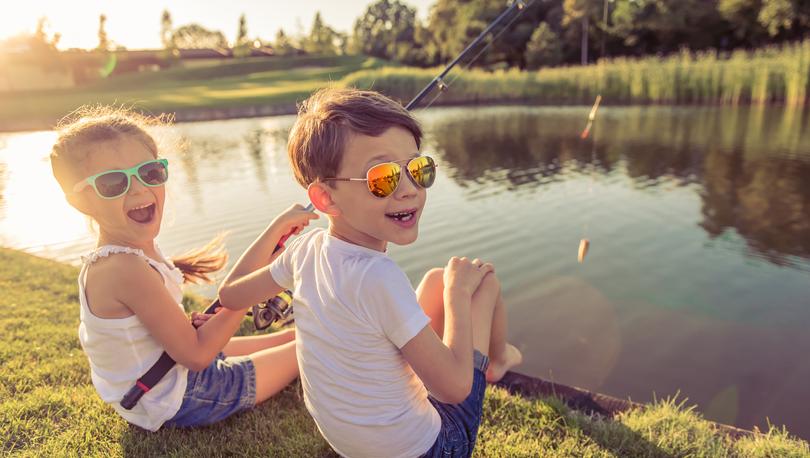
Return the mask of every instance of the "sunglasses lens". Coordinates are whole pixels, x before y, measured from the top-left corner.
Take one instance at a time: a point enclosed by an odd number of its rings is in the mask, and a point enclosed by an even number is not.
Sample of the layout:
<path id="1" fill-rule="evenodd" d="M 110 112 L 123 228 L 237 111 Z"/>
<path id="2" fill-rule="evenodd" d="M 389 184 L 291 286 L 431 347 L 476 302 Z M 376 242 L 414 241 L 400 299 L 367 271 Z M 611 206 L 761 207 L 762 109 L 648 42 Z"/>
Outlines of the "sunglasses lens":
<path id="1" fill-rule="evenodd" d="M 392 163 L 385 163 L 374 166 L 367 172 L 368 186 L 371 193 L 378 197 L 386 197 L 392 194 L 397 187 L 400 178 L 401 170 L 399 165 Z"/>
<path id="2" fill-rule="evenodd" d="M 158 186 L 164 184 L 168 178 L 168 172 L 166 167 L 163 162 L 158 161 L 154 161 L 142 165 L 138 170 L 138 176 L 145 185 L 150 186 Z"/>
<path id="3" fill-rule="evenodd" d="M 125 173 L 116 171 L 103 174 L 95 178 L 95 188 L 102 197 L 109 198 L 113 198 L 121 195 L 127 190 L 128 184 L 128 177 Z"/>
<path id="4" fill-rule="evenodd" d="M 436 169 L 434 160 L 427 156 L 421 156 L 416 158 L 415 158 L 408 163 L 408 170 L 415 183 L 422 188 L 427 188 L 431 186 L 435 180 L 436 174 Z"/>

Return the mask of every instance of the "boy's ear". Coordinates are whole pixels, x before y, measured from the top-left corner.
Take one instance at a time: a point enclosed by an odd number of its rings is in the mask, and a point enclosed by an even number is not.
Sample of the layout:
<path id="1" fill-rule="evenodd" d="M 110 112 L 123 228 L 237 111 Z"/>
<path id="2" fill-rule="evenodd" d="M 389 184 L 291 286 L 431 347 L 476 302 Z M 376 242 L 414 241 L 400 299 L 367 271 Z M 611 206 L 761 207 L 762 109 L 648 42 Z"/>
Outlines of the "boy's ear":
<path id="1" fill-rule="evenodd" d="M 310 184 L 307 188 L 308 197 L 311 202 L 319 212 L 333 216 L 338 216 L 340 212 L 339 208 L 333 200 L 331 194 L 332 189 L 323 182 L 315 181 Z"/>

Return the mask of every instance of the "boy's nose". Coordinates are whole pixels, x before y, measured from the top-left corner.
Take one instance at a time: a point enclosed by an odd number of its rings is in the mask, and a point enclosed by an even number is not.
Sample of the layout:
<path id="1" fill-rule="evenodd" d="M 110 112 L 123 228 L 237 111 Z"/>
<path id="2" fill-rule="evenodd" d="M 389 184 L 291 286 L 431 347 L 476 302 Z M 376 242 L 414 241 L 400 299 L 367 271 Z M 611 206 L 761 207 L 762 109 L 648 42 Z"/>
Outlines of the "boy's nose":
<path id="1" fill-rule="evenodd" d="M 409 175 L 408 171 L 403 169 L 401 175 L 400 182 L 395 192 L 395 197 L 401 199 L 411 197 L 416 195 L 419 189 L 414 183 L 412 179 Z"/>

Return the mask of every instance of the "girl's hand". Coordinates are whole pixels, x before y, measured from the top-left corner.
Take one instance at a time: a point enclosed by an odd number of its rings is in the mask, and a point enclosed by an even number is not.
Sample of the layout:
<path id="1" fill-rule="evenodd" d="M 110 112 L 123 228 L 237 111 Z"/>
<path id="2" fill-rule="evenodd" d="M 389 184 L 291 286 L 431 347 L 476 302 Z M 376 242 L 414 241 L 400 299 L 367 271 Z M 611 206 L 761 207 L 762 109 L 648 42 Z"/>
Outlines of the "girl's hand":
<path id="1" fill-rule="evenodd" d="M 195 328 L 199 328 L 201 326 L 206 322 L 213 316 L 223 308 L 217 307 L 214 314 L 207 314 L 195 311 L 192 311 L 190 317 L 192 324 Z"/>
<path id="2" fill-rule="evenodd" d="M 319 218 L 318 214 L 312 211 L 308 211 L 301 204 L 295 204 L 275 218 L 271 225 L 282 234 L 279 244 L 283 246 L 283 242 L 290 236 L 299 234 L 309 224 L 310 220 Z"/>

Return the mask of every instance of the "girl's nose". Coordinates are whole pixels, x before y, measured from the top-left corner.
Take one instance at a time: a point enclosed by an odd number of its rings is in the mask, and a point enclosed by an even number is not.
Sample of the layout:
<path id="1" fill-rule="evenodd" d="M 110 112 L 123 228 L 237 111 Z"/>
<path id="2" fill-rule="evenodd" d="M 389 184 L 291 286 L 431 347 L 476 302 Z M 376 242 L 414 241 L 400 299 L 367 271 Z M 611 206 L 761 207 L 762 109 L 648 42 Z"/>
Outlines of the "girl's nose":
<path id="1" fill-rule="evenodd" d="M 146 186 L 141 183 L 136 177 L 132 176 L 130 178 L 130 185 L 129 189 L 127 193 L 130 194 L 136 195 L 146 191 Z"/>

